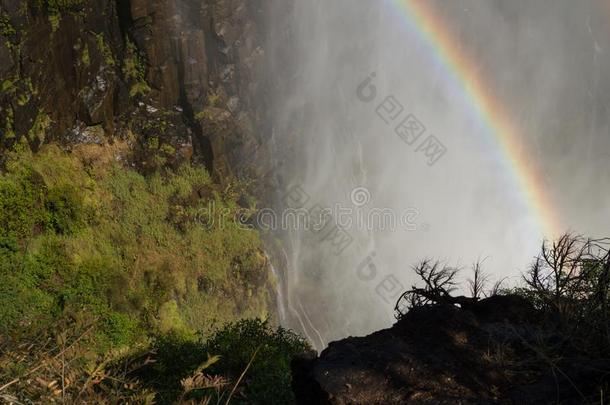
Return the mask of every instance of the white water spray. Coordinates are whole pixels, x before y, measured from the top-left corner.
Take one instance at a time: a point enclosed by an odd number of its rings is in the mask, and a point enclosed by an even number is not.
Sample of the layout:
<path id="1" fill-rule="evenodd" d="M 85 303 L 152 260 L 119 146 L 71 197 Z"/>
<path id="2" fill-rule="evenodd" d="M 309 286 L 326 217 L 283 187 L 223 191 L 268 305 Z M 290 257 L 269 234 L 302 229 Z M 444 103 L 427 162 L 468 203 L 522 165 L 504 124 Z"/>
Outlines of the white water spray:
<path id="1" fill-rule="evenodd" d="M 277 198 L 278 210 L 292 204 L 310 211 L 315 208 L 340 206 L 356 211 L 387 210 L 397 216 L 409 209 L 408 227 L 390 229 L 347 227 L 351 243 L 342 250 L 335 237 L 303 229 L 277 232 L 287 252 L 286 268 L 280 270 L 285 292 L 285 325 L 305 334 L 318 350 L 334 339 L 367 333 L 392 324 L 394 298 L 415 281 L 409 267 L 427 256 L 466 266 L 484 256 L 486 268 L 497 279 L 510 276 L 514 282 L 538 249 L 541 237 L 535 216 L 501 163 L 494 137 L 471 113 L 458 82 L 452 81 L 418 36 L 408 31 L 391 2 L 360 0 L 277 2 L 268 54 L 269 67 L 275 83 L 273 116 L 274 150 L 282 156 L 276 168 L 280 183 Z M 557 207 L 573 230 L 596 236 L 604 235 L 610 224 L 609 173 L 603 160 L 610 155 L 608 100 L 610 81 L 610 56 L 590 41 L 607 34 L 596 4 L 579 5 L 566 0 L 544 4 L 523 2 L 461 0 L 454 2 L 431 1 L 450 21 L 463 46 L 468 49 L 519 127 L 546 174 L 550 193 L 557 199 Z M 422 139 L 433 134 L 447 152 L 433 164 L 423 148 L 396 133 L 395 126 L 386 122 L 397 112 L 381 104 L 391 96 L 401 108 L 400 121 L 410 115 L 426 129 Z M 371 197 L 362 207 L 351 199 L 354 189 L 365 189 Z M 358 91 L 374 86 L 375 98 Z M 586 142 L 579 142 L 581 132 L 588 134 Z"/>

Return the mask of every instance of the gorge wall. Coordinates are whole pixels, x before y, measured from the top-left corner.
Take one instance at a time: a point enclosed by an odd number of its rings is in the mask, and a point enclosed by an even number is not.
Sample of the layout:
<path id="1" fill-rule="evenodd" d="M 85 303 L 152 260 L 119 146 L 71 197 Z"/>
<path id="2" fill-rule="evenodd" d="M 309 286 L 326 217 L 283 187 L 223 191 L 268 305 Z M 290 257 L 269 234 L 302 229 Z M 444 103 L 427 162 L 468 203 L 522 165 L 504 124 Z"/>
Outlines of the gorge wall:
<path id="1" fill-rule="evenodd" d="M 4 149 L 24 139 L 34 150 L 51 141 L 58 141 L 65 145 L 103 141 L 134 135 L 134 147 L 146 155 L 152 148 L 164 155 L 168 163 L 193 157 L 203 162 L 221 181 L 248 168 L 239 164 L 239 156 L 249 149 L 253 155 L 258 150 L 263 100 L 260 71 L 263 54 L 264 1 L 120 0 L 1 0 L 0 80 L 2 91 L 0 97 L 0 141 Z M 146 156 L 134 162 L 146 169 Z"/>
<path id="2" fill-rule="evenodd" d="M 268 147 L 271 132 L 265 121 L 271 78 L 263 75 L 270 2 L 263 0 L 0 0 L 0 209 L 0 238 L 7 237 L 23 255 L 38 255 L 34 241 L 51 239 L 60 241 L 51 251 L 61 257 L 47 275 L 63 287 L 83 275 L 82 263 L 91 261 L 92 294 L 112 316 L 127 316 L 141 333 L 158 324 L 163 331 L 178 329 L 191 332 L 212 327 L 212 322 L 228 322 L 245 317 L 274 318 L 275 288 L 260 236 L 233 220 L 242 209 L 250 210 L 272 185 Z M 46 200 L 56 188 L 65 206 L 70 196 L 87 211 L 74 232 L 51 226 L 44 218 L 59 205 Z M 74 306 L 43 277 L 22 291 L 38 289 L 59 316 Z M 27 319 L 27 304 L 22 310 L 8 304 L 11 322 Z M 17 288 L 7 301 L 26 302 Z M 99 264 L 99 257 L 111 263 L 108 268 Z M 10 325 L 0 312 L 0 324 Z M 16 274 L 9 269 L 0 278 Z M 106 280 L 115 287 L 105 289 Z M 75 251 L 65 247 L 79 244 Z"/>

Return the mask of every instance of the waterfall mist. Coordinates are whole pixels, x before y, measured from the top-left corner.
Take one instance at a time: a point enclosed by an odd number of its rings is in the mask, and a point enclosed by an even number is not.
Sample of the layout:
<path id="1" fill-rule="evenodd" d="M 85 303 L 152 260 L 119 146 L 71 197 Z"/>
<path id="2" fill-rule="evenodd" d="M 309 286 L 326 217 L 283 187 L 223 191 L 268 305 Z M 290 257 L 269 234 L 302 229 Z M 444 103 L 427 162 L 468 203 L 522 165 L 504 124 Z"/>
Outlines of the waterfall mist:
<path id="1" fill-rule="evenodd" d="M 484 266 L 494 279 L 508 277 L 508 284 L 517 282 L 520 271 L 525 269 L 545 236 L 534 213 L 516 182 L 492 132 L 474 113 L 461 84 L 451 75 L 391 1 L 345 0 L 276 1 L 273 7 L 267 55 L 273 100 L 271 108 L 272 146 L 278 183 L 276 211 L 296 202 L 299 208 L 330 207 L 351 208 L 354 215 L 379 208 L 408 219 L 394 228 L 351 224 L 346 230 L 352 242 L 340 251 L 331 238 L 310 229 L 278 230 L 275 235 L 282 245 L 282 298 L 285 309 L 284 323 L 307 336 L 318 350 L 336 338 L 363 334 L 391 325 L 396 293 L 415 282 L 410 266 L 426 256 L 466 267 L 478 259 L 485 259 Z M 604 39 L 610 34 L 610 8 L 599 1 L 574 2 L 569 0 L 513 1 L 460 0 L 451 2 L 429 1 L 458 43 L 471 58 L 484 81 L 518 129 L 524 143 L 542 171 L 547 192 L 566 229 L 592 236 L 606 236 L 610 219 L 610 141 L 608 111 L 610 104 L 610 55 Z M 395 133 L 396 122 L 388 125 L 375 109 L 390 95 L 405 108 L 398 121 L 411 114 L 426 128 L 418 143 L 410 145 Z M 432 134 L 447 150 L 433 165 L 417 145 Z M 374 101 L 361 91 L 368 78 L 375 91 Z"/>

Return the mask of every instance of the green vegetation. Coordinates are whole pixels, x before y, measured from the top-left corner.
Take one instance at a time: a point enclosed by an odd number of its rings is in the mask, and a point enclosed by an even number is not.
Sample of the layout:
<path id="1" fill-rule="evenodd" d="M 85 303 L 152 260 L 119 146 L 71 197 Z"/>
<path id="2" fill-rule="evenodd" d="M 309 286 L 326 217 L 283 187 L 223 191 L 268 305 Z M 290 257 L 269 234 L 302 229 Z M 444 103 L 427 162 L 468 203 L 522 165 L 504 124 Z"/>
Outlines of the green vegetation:
<path id="1" fill-rule="evenodd" d="M 51 9 L 56 10 L 63 10 L 73 8 L 82 5 L 84 2 L 84 0 L 38 0 L 38 4 L 43 4 Z"/>
<path id="2" fill-rule="evenodd" d="M 100 52 L 104 58 L 104 62 L 109 66 L 115 66 L 115 62 L 112 50 L 108 44 L 106 43 L 105 38 L 103 33 L 95 33 L 96 40 L 97 46 Z"/>
<path id="3" fill-rule="evenodd" d="M 308 348 L 307 344 L 300 338 L 284 329 L 272 329 L 266 321 L 246 320 L 231 324 L 210 335 L 207 339 L 187 339 L 173 334 L 156 336 L 149 344 L 139 345 L 129 350 L 113 350 L 103 353 L 92 353 L 88 346 L 95 345 L 98 339 L 93 332 L 96 323 L 85 317 L 69 320 L 62 320 L 38 334 L 13 336 L 0 340 L 0 398 L 27 403 L 54 403 L 60 401 L 67 403 L 115 404 L 119 403 L 156 404 L 228 403 L 237 404 L 292 404 L 294 400 L 290 387 L 290 358 Z"/>
<path id="4" fill-rule="evenodd" d="M 249 383 L 244 393 L 250 404 L 287 404 L 293 401 L 293 394 L 290 388 L 291 381 L 290 372 L 290 362 L 293 356 L 308 349 L 308 345 L 299 337 L 291 332 L 280 328 L 274 332 L 268 324 L 258 321 L 244 321 L 239 323 L 230 325 L 217 333 L 203 345 L 202 351 L 220 355 L 224 361 L 219 362 L 217 366 L 211 368 L 211 372 L 236 376 L 243 370 L 250 360 L 254 357 L 249 374 Z"/>
<path id="5" fill-rule="evenodd" d="M 176 171 L 156 172 L 146 177 L 123 167 L 103 147 L 89 146 L 77 149 L 70 156 L 52 145 L 35 155 L 25 152 L 14 152 L 7 160 L 5 173 L 0 176 L 0 278 L 0 334 L 30 323 L 51 322 L 66 315 L 85 311 L 100 318 L 100 341 L 112 346 L 127 344 L 151 331 L 179 333 L 184 336 L 194 336 L 196 330 L 209 330 L 215 322 L 223 323 L 244 316 L 265 317 L 268 298 L 265 259 L 260 250 L 260 240 L 255 232 L 244 230 L 232 221 L 208 221 L 205 227 L 200 222 L 200 217 L 213 215 L 208 205 L 218 212 L 237 211 L 237 204 L 215 188 L 205 170 L 185 164 Z M 203 188 L 213 190 L 207 201 L 199 198 L 197 192 Z"/>
<path id="6" fill-rule="evenodd" d="M 220 107 L 222 98 L 221 92 L 217 90 L 209 90 L 207 97 L 207 105 L 209 106 L 200 111 L 195 114 L 195 119 L 199 121 L 202 120 L 214 120 L 214 111 L 213 113 L 214 108 Z"/>
<path id="7" fill-rule="evenodd" d="M 145 81 L 140 80 L 134 83 L 133 83 L 130 89 L 130 97 L 135 97 L 139 95 L 142 96 L 147 94 L 151 90 L 150 87 Z"/>
<path id="8" fill-rule="evenodd" d="M 28 133 L 28 139 L 31 141 L 37 141 L 41 143 L 45 140 L 46 134 L 51 124 L 51 120 L 49 116 L 41 109 L 40 109 L 35 119 L 33 124 Z"/>
<path id="9" fill-rule="evenodd" d="M 76 11 L 79 7 L 83 5 L 85 1 L 83 0 L 36 0 L 36 6 L 41 9 L 45 11 L 47 15 L 53 31 L 54 32 L 58 30 L 62 17 L 62 13 L 67 11 L 72 13 Z"/>
<path id="10" fill-rule="evenodd" d="M 291 356 L 308 346 L 297 336 L 268 323 L 271 283 L 259 235 L 233 220 L 250 198 L 243 191 L 246 186 L 231 180 L 218 185 L 202 167 L 183 162 L 193 151 L 178 140 L 187 137 L 181 116 L 174 111 L 154 111 L 139 122 L 126 105 L 121 130 L 111 144 L 68 145 L 65 149 L 49 143 L 50 128 L 73 125 L 63 115 L 39 106 L 38 85 L 45 85 L 33 66 L 47 61 L 42 55 L 23 55 L 34 68 L 23 68 L 15 62 L 15 70 L 0 81 L 0 89 L 10 102 L 1 121 L 3 154 L 0 163 L 0 402 L 31 403 L 161 403 L 232 398 L 231 403 L 292 403 L 289 365 Z M 64 32 L 74 19 L 81 39 L 73 48 L 75 60 L 69 61 L 81 76 L 84 67 L 111 69 L 128 88 L 130 96 L 137 99 L 149 93 L 146 57 L 127 39 L 125 49 L 111 41 L 111 33 L 83 32 L 93 25 L 83 18 L 85 0 L 37 0 L 20 4 L 23 21 L 42 18 L 47 30 Z M 0 13 L 0 36 L 10 47 L 12 59 L 21 61 L 19 41 L 30 38 L 21 22 L 13 27 L 7 13 Z M 82 139 L 96 139 L 90 126 Z M 220 99 L 212 93 L 213 105 Z"/>
<path id="11" fill-rule="evenodd" d="M 3 141 L 6 140 L 13 139 L 15 138 L 14 125 L 14 113 L 12 108 L 8 107 L 6 110 L 6 115 L 4 125 L 4 137 Z"/>
<path id="12" fill-rule="evenodd" d="M 258 234 L 231 220 L 237 211 L 238 185 L 219 188 L 204 169 L 185 163 L 176 169 L 160 168 L 144 176 L 131 168 L 126 141 L 104 146 L 78 145 L 69 153 L 49 144 L 33 155 L 22 141 L 8 154 L 0 179 L 0 388 L 0 395 L 12 395 L 17 399 L 49 403 L 56 401 L 102 403 L 165 403 L 222 398 L 223 403 L 230 395 L 232 403 L 293 403 L 290 387 L 290 358 L 308 347 L 302 339 L 283 329 L 274 330 L 267 321 L 238 319 L 268 319 L 269 283 L 267 268 Z"/>
<path id="13" fill-rule="evenodd" d="M 221 98 L 221 96 L 219 92 L 217 91 L 210 91 L 208 95 L 208 104 L 212 107 L 216 107 L 219 105 Z"/>
<path id="14" fill-rule="evenodd" d="M 12 24 L 8 15 L 8 14 L 3 11 L 0 10 L 0 36 L 4 37 L 9 38 L 13 37 L 16 33 L 16 31 Z"/>
<path id="15" fill-rule="evenodd" d="M 172 336 L 167 336 L 157 339 L 153 346 L 158 355 L 153 366 L 141 370 L 138 374 L 141 380 L 148 382 L 148 389 L 165 394 L 159 398 L 164 402 L 170 403 L 176 401 L 181 395 L 183 399 L 199 399 L 210 397 L 215 404 L 220 398 L 224 402 L 243 371 L 247 369 L 247 382 L 232 399 L 232 403 L 257 404 L 286 404 L 295 403 L 291 389 L 290 362 L 293 356 L 310 348 L 304 340 L 291 332 L 280 328 L 275 330 L 266 322 L 258 320 L 245 320 L 230 324 L 209 336 L 198 341 L 188 341 Z M 213 376 L 222 376 L 217 385 L 210 387 L 200 383 L 213 381 Z M 206 365 L 205 372 L 208 378 L 201 378 L 202 365 Z M 212 364 L 206 364 L 212 355 L 218 356 Z M 184 395 L 185 386 L 188 386 L 188 394 Z"/>
<path id="16" fill-rule="evenodd" d="M 127 80 L 131 82 L 130 93 L 130 97 L 142 96 L 146 94 L 151 90 L 146 81 L 146 65 L 143 58 L 139 53 L 136 46 L 128 38 L 126 41 L 126 55 L 123 62 L 123 72 Z"/>
<path id="17" fill-rule="evenodd" d="M 211 109 L 207 108 L 195 114 L 195 119 L 199 121 L 204 120 L 212 120 L 213 118 L 213 113 L 209 110 Z"/>
<path id="18" fill-rule="evenodd" d="M 56 32 L 59 27 L 61 20 L 61 14 L 58 12 L 51 12 L 48 17 L 49 23 L 50 23 L 52 28 L 52 32 Z"/>
<path id="19" fill-rule="evenodd" d="M 85 2 L 85 0 L 36 0 L 36 5 L 40 8 L 45 8 L 51 14 L 57 14 L 63 11 L 69 11 L 73 10 L 78 7 L 82 6 Z"/>
<path id="20" fill-rule="evenodd" d="M 153 136 L 147 139 L 143 146 L 143 154 L 144 156 L 141 163 L 146 170 L 156 170 L 157 168 L 165 166 L 175 155 L 176 151 L 171 145 L 161 142 L 158 137 Z M 147 130 L 149 126 L 157 126 L 159 130 L 164 128 L 167 124 L 164 120 L 151 120 L 144 123 L 143 128 Z"/>
<path id="21" fill-rule="evenodd" d="M 18 33 L 16 27 L 12 23 L 8 14 L 0 8 L 0 36 L 4 38 L 4 44 L 11 52 L 18 55 L 20 52 L 20 47 L 18 41 Z M 13 59 L 14 57 L 17 55 L 13 55 Z M 4 88 L 5 83 L 3 83 Z"/>
<path id="22" fill-rule="evenodd" d="M 91 62 L 88 44 L 85 44 L 81 58 L 81 62 L 82 62 L 84 66 L 88 67 L 89 66 Z"/>
<path id="23" fill-rule="evenodd" d="M 3 93 L 7 94 L 11 94 L 15 92 L 17 90 L 15 84 L 18 80 L 17 78 L 15 79 L 5 79 L 2 83 L 0 87 L 0 91 Z"/>

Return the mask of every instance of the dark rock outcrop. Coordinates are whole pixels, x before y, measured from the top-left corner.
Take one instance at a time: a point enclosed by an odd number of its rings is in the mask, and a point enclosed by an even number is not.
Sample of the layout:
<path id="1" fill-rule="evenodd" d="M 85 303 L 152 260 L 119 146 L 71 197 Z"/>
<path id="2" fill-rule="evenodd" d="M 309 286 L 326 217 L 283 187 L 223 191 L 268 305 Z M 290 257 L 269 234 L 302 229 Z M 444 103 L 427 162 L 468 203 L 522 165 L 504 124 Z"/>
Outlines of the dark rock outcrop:
<path id="1" fill-rule="evenodd" d="M 467 310 L 450 305 L 425 306 L 411 310 L 391 328 L 374 333 L 366 337 L 352 337 L 333 343 L 317 357 L 313 355 L 303 356 L 293 360 L 293 388 L 300 404 L 411 404 L 556 403 L 559 399 L 564 403 L 587 403 L 590 393 L 603 384 L 610 367 L 610 361 L 601 359 L 565 358 L 558 363 L 546 362 L 540 348 L 551 344 L 557 337 L 536 320 L 535 311 L 527 301 L 515 296 L 498 296 L 476 302 Z"/>
<path id="2" fill-rule="evenodd" d="M 136 150 L 148 154 L 150 145 L 161 151 L 179 152 L 170 161 L 193 157 L 203 162 L 222 181 L 245 169 L 238 158 L 259 153 L 262 98 L 259 73 L 263 54 L 263 12 L 266 2 L 259 0 L 27 0 L 0 0 L 0 152 L 25 139 L 33 150 L 52 140 L 67 145 L 92 141 L 89 133 L 96 132 L 96 142 L 105 141 L 132 135 Z"/>

